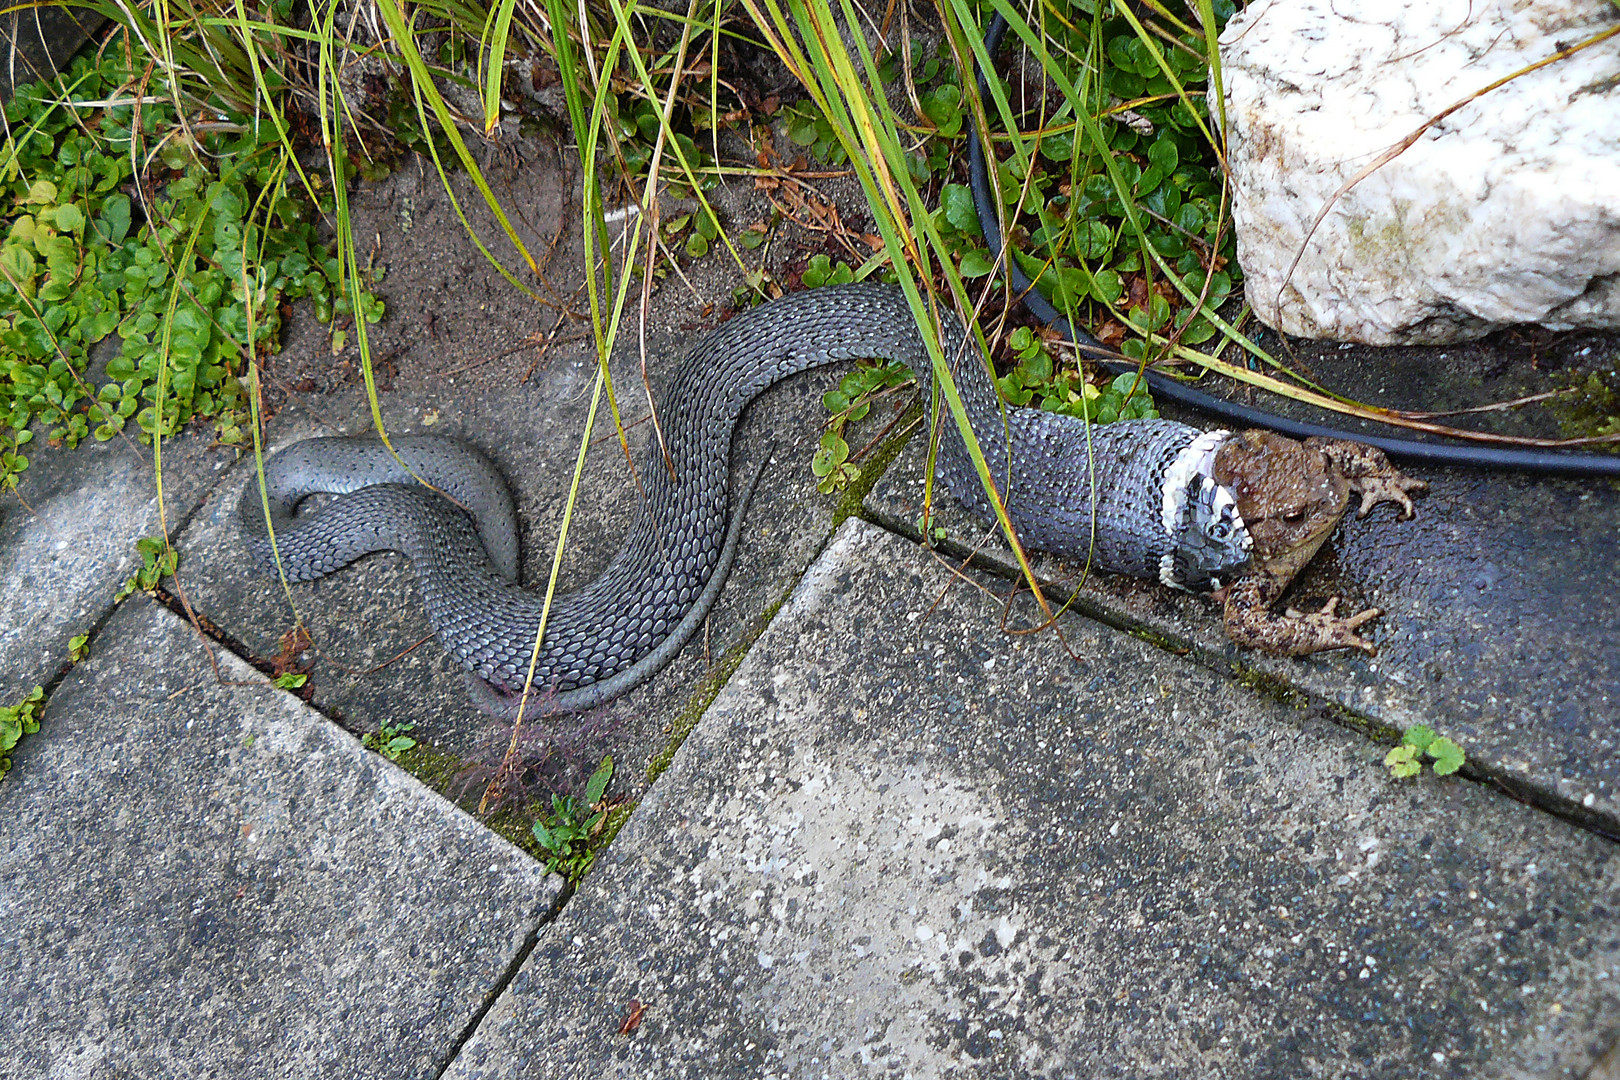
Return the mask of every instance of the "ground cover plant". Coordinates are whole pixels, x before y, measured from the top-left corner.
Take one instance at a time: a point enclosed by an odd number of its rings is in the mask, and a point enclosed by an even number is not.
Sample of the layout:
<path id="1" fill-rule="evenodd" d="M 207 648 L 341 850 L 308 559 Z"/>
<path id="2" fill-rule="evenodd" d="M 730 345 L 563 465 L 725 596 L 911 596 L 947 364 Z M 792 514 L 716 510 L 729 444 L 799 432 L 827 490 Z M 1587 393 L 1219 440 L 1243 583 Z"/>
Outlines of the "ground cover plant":
<path id="1" fill-rule="evenodd" d="M 171 102 L 145 94 L 136 56 L 115 40 L 96 57 L 80 58 L 53 80 L 20 86 L 5 108 L 6 140 L 0 155 L 0 180 L 7 196 L 0 273 L 0 441 L 0 484 L 12 483 L 28 462 L 20 448 L 32 439 L 35 420 L 52 441 L 72 446 L 87 437 L 109 440 L 131 424 L 138 439 L 172 434 L 194 419 L 210 421 L 220 443 L 243 443 L 249 403 L 242 380 L 248 360 L 276 348 L 285 301 L 308 296 L 323 322 L 353 314 L 339 267 L 316 228 L 314 207 L 288 182 L 288 153 L 275 126 L 213 100 L 210 121 L 185 122 Z M 116 332 L 119 346 L 99 370 L 91 370 L 90 351 Z M 373 321 L 382 314 L 379 300 L 362 291 L 361 317 Z"/>

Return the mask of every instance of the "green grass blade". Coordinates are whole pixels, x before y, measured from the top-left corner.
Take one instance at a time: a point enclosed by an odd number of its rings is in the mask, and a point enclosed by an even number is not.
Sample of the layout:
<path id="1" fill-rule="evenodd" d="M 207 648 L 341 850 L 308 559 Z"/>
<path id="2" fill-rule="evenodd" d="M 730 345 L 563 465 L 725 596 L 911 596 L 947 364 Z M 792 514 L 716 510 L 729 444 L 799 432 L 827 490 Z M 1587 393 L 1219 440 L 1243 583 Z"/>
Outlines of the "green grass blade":
<path id="1" fill-rule="evenodd" d="M 469 151 L 415 43 L 414 34 L 405 21 L 399 0 L 376 0 L 380 12 L 415 84 L 425 96 L 432 107 L 441 129 L 451 144 L 468 175 L 472 179 L 509 240 L 526 261 L 532 272 L 538 273 L 538 265 L 521 240 Z"/>
<path id="2" fill-rule="evenodd" d="M 492 134 L 500 121 L 502 79 L 504 71 L 504 61 L 516 0 L 500 0 L 499 6 L 491 11 L 493 30 L 480 43 L 481 60 L 486 62 L 483 99 L 485 108 L 485 135 Z"/>

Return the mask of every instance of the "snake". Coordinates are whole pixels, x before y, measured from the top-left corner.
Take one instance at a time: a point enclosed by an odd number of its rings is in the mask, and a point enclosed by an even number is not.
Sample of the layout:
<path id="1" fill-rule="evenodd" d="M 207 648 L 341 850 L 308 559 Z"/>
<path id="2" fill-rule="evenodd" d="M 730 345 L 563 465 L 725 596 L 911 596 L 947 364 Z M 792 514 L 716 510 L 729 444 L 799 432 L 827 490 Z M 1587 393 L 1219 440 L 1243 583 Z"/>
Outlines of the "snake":
<path id="1" fill-rule="evenodd" d="M 544 596 L 519 584 L 518 518 L 507 482 L 485 454 L 465 442 L 442 436 L 398 437 L 390 447 L 373 437 L 321 437 L 298 442 L 265 459 L 262 487 L 251 478 L 242 491 L 237 514 L 246 545 L 259 562 L 298 582 L 323 577 L 371 552 L 393 550 L 409 557 L 430 624 L 443 648 L 466 672 L 477 705 L 510 718 L 527 684 L 544 713 L 571 713 L 601 705 L 648 680 L 676 655 L 708 616 L 737 557 L 744 518 L 764 469 L 730 492 L 730 458 L 734 427 L 747 404 L 778 380 L 823 365 L 860 359 L 896 360 L 910 368 L 937 416 L 936 477 L 970 512 L 990 523 L 998 521 L 994 504 L 958 426 L 937 402 L 929 350 L 899 286 L 857 282 L 804 290 L 744 311 L 699 338 L 682 357 L 658 407 L 664 446 L 653 440 L 637 473 L 644 493 L 621 548 L 600 575 L 576 591 L 554 597 L 537 650 Z M 1001 404 L 986 357 L 953 314 L 942 310 L 937 321 L 941 349 L 993 485 L 1022 545 L 1088 561 L 1090 565 L 1195 591 L 1217 589 L 1249 564 L 1251 542 L 1231 491 L 1213 479 L 1213 459 L 1228 434 L 1152 417 L 1097 425 L 1063 413 Z M 303 506 L 317 492 L 332 498 Z"/>

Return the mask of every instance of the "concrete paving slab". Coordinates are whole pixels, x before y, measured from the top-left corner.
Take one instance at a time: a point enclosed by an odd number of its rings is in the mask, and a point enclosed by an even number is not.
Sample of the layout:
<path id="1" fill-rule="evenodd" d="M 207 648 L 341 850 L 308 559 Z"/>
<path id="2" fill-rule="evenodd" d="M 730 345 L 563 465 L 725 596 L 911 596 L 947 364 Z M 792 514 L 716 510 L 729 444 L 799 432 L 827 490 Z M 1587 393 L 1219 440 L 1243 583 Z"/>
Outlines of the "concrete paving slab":
<path id="1" fill-rule="evenodd" d="M 92 657 L 69 674 L 51 698 L 39 732 L 20 742 L 0 795 L 9 840 L 0 854 L 0 1004 L 9 1018 L 0 1033 L 0 1077 L 436 1077 L 464 1029 L 490 999 L 558 899 L 562 881 L 405 774 L 220 650 L 218 680 L 193 630 L 163 608 L 137 597 L 110 619 Z"/>
<path id="2" fill-rule="evenodd" d="M 1208 600 L 1115 575 L 1083 575 L 1084 566 L 1042 555 L 1036 569 L 1060 603 L 1075 594 L 1079 609 L 1119 626 L 1141 628 L 1221 669 L 1241 668 L 1397 729 L 1426 723 L 1462 744 L 1472 763 L 1596 826 L 1620 836 L 1620 735 L 1612 721 L 1620 712 L 1620 595 L 1609 580 L 1620 561 L 1620 484 L 1418 468 L 1431 485 L 1414 521 L 1398 521 L 1393 507 L 1380 507 L 1363 520 L 1350 516 L 1293 587 L 1288 604 L 1311 611 L 1336 594 L 1350 611 L 1376 606 L 1387 613 L 1372 626 L 1378 657 L 1334 653 L 1283 659 L 1235 647 L 1222 630 L 1219 607 Z M 916 539 L 924 470 L 922 439 L 913 439 L 863 504 L 870 519 Z M 975 550 L 982 564 L 1012 578 L 1018 575 L 1009 548 L 946 495 L 934 504 L 947 536 L 939 550 L 960 559 Z"/>
<path id="3" fill-rule="evenodd" d="M 1290 1077 L 1581 1076 L 1620 1036 L 1620 852 L 1610 843 L 1463 779 L 1391 780 L 1366 739 L 1117 632 L 1071 615 L 1061 621 L 1071 660 L 1054 634 L 1009 638 L 997 629 L 1002 602 L 963 583 L 919 547 L 861 521 L 845 522 L 624 829 L 447 1071 L 447 1080 L 525 1077 Z M 637 1002 L 648 1006 L 633 1033 L 618 1033 Z"/>
<path id="4" fill-rule="evenodd" d="M 0 55 L 6 56 L 6 63 L 0 66 L 0 102 L 10 101 L 16 85 L 40 80 L 68 67 L 74 55 L 108 21 L 101 12 L 76 7 L 50 7 L 27 10 L 18 10 L 0 14 Z"/>
<path id="5" fill-rule="evenodd" d="M 0 702 L 10 703 L 33 686 L 49 682 L 67 664 L 68 639 L 93 628 L 110 611 L 117 590 L 142 561 L 135 545 L 139 538 L 162 535 L 151 450 L 123 437 L 99 444 L 88 441 L 74 450 L 45 446 L 43 436 L 28 446 L 31 467 L 22 474 L 17 491 L 0 494 L 0 580 L 17 584 L 19 592 L 0 608 Z M 208 449 L 209 438 L 193 431 L 168 441 L 163 448 L 164 492 L 168 524 L 176 534 L 230 458 Z"/>

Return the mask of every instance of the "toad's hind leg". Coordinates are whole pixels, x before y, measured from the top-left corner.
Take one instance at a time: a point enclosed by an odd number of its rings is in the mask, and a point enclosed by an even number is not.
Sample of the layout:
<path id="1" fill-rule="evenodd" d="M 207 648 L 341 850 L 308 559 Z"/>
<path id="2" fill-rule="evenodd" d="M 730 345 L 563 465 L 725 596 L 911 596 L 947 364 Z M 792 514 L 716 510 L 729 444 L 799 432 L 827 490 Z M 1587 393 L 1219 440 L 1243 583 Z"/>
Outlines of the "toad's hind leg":
<path id="1" fill-rule="evenodd" d="M 1298 656 L 1339 649 L 1357 649 L 1376 656 L 1376 646 L 1356 633 L 1361 627 L 1382 614 L 1381 609 L 1371 608 L 1348 617 L 1336 615 L 1338 597 L 1329 600 L 1319 612 L 1303 613 L 1290 608 L 1282 616 L 1269 610 L 1287 586 L 1263 575 L 1256 575 L 1238 582 L 1227 595 L 1224 616 L 1226 633 L 1236 644 L 1279 655 Z"/>

